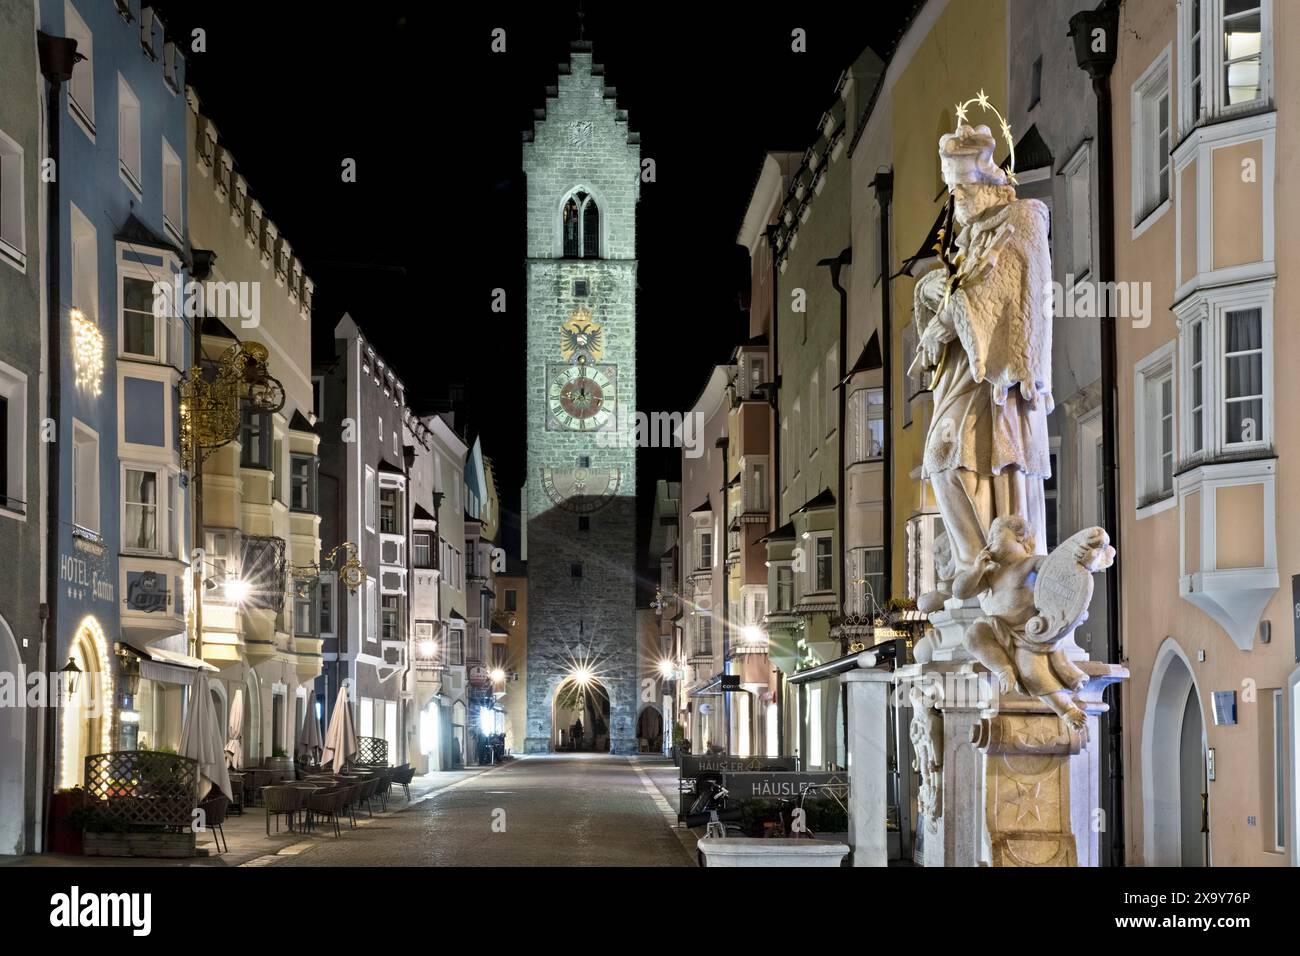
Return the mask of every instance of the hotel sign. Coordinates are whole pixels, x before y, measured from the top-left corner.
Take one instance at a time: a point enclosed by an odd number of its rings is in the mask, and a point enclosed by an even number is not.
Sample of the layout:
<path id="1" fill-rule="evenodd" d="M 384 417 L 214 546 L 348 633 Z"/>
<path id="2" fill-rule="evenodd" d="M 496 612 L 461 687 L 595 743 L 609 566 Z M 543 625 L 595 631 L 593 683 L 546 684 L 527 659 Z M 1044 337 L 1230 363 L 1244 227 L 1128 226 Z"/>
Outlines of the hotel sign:
<path id="1" fill-rule="evenodd" d="M 68 596 L 83 599 L 91 599 L 115 604 L 115 587 L 113 581 L 104 575 L 100 569 L 86 559 L 75 555 L 61 554 L 59 560 L 59 577 L 64 586 Z"/>

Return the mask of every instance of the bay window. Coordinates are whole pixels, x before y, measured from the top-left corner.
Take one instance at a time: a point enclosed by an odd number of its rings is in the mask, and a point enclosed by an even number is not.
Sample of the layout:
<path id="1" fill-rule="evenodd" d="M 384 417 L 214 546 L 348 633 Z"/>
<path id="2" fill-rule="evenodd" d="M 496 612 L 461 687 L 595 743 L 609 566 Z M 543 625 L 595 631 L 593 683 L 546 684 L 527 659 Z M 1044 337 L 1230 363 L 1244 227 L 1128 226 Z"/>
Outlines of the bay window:
<path id="1" fill-rule="evenodd" d="M 154 359 L 159 358 L 156 331 L 153 284 L 150 280 L 124 275 L 122 279 L 122 350 L 124 354 Z"/>
<path id="2" fill-rule="evenodd" d="M 242 408 L 241 443 L 241 467 L 269 469 L 273 467 L 273 434 L 271 416 L 266 413 L 257 412 L 246 405 Z"/>
<path id="3" fill-rule="evenodd" d="M 318 632 L 318 623 L 317 596 L 319 592 L 319 582 L 311 582 L 296 590 L 294 596 L 294 634 L 314 637 Z"/>
<path id="4" fill-rule="evenodd" d="M 1272 62 L 1272 0 L 1185 0 L 1181 5 L 1178 32 L 1181 96 L 1181 128 L 1185 132 L 1206 119 L 1211 120 L 1264 107 L 1271 100 Z"/>
<path id="5" fill-rule="evenodd" d="M 431 535 L 430 531 L 412 533 L 412 554 L 414 568 L 432 568 Z"/>
<path id="6" fill-rule="evenodd" d="M 164 483 L 157 470 L 128 467 L 124 468 L 124 522 L 122 534 L 123 549 L 133 551 L 159 552 L 161 537 L 159 508 L 160 502 L 160 487 Z"/>
<path id="7" fill-rule="evenodd" d="M 814 540 L 814 551 L 812 569 L 812 590 L 816 592 L 823 592 L 833 590 L 833 565 L 832 536 L 828 533 L 817 536 Z"/>
<path id="8" fill-rule="evenodd" d="M 775 611 L 790 611 L 793 605 L 793 572 L 789 564 L 776 568 L 776 592 Z"/>
<path id="9" fill-rule="evenodd" d="M 1272 319 L 1273 281 L 1203 290 L 1176 307 L 1180 323 L 1181 359 L 1185 372 L 1180 390 L 1183 419 L 1181 446 L 1184 457 L 1191 459 L 1211 459 L 1268 449 L 1273 441 L 1272 363 L 1265 358 L 1272 354 Z"/>
<path id="10" fill-rule="evenodd" d="M 317 478 L 316 460 L 313 456 L 293 455 L 291 459 L 290 484 L 291 484 L 290 505 L 292 510 L 306 512 L 316 512 Z"/>
<path id="11" fill-rule="evenodd" d="M 378 630 L 379 612 L 376 580 L 369 576 L 365 582 L 365 637 L 368 642 L 376 642 L 378 638 Z"/>
<path id="12" fill-rule="evenodd" d="M 400 595 L 384 595 L 381 599 L 381 635 L 383 640 L 387 641 L 400 639 Z"/>

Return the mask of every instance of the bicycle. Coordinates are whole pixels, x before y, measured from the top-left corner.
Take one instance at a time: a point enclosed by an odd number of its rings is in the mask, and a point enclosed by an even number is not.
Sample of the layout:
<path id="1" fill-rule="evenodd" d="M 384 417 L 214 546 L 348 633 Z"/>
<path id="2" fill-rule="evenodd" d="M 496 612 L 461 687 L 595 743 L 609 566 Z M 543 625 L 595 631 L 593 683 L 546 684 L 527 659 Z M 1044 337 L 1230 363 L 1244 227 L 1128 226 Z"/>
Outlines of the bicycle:
<path id="1" fill-rule="evenodd" d="M 704 790 L 692 806 L 690 812 L 682 816 L 682 822 L 688 828 L 705 827 L 704 838 L 724 839 L 730 837 L 741 837 L 746 834 L 739 821 L 743 820 L 743 810 L 738 807 L 727 807 L 726 802 L 730 792 L 718 782 L 706 781 Z M 698 866 L 705 867 L 705 858 L 702 851 L 697 850 Z"/>

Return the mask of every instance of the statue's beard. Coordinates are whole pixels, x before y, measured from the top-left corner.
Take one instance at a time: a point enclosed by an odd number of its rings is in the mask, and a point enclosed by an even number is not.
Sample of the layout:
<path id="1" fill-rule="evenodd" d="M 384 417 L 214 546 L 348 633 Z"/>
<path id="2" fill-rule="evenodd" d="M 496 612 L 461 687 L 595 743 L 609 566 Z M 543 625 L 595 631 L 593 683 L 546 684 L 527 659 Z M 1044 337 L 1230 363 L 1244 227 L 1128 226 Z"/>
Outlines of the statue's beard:
<path id="1" fill-rule="evenodd" d="M 1001 190 L 990 186 L 983 186 L 972 192 L 968 192 L 965 196 L 960 195 L 954 196 L 954 218 L 959 226 L 964 226 L 980 218 L 989 210 L 1002 202 Z"/>

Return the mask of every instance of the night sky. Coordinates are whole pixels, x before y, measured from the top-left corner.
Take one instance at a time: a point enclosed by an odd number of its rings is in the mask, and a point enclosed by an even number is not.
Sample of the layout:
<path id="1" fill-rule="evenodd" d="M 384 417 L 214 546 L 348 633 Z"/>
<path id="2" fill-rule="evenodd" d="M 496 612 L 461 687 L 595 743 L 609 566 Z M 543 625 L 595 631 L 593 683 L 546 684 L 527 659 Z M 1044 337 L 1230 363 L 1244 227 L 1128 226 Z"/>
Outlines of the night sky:
<path id="1" fill-rule="evenodd" d="M 372 2 L 331 7 L 317 2 L 156 2 L 171 35 L 200 26 L 207 31 L 207 52 L 189 54 L 189 78 L 255 196 L 291 243 L 317 287 L 313 317 L 318 357 L 329 352 L 332 327 L 348 310 L 405 382 L 409 404 L 420 412 L 444 409 L 450 386 L 464 387 L 456 423 L 494 459 L 507 522 L 516 515 L 525 465 L 524 378 L 524 197 L 520 142 L 578 31 L 577 4 L 462 4 Z M 737 297 L 748 276 L 747 257 L 735 239 L 765 149 L 804 150 L 832 99 L 837 76 L 867 45 L 886 55 L 911 4 L 901 0 L 813 13 L 794 7 L 776 13 L 734 4 L 706 10 L 702 4 L 585 4 L 584 32 L 641 141 L 642 156 L 656 160 L 657 182 L 643 184 L 638 216 L 639 272 L 639 410 L 685 410 L 694 403 L 712 365 L 727 358 L 748 328 Z M 639 478 L 643 534 L 648 525 L 656 478 L 678 476 L 676 452 L 643 450 Z M 789 37 L 796 26 L 807 30 L 808 53 L 793 54 Z M 507 314 L 490 311 L 492 289 L 507 289 Z M 357 160 L 357 183 L 340 181 L 343 158 Z M 490 52 L 491 30 L 506 29 L 506 53 Z"/>

